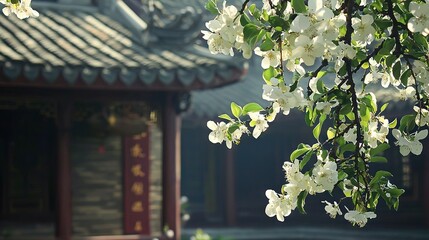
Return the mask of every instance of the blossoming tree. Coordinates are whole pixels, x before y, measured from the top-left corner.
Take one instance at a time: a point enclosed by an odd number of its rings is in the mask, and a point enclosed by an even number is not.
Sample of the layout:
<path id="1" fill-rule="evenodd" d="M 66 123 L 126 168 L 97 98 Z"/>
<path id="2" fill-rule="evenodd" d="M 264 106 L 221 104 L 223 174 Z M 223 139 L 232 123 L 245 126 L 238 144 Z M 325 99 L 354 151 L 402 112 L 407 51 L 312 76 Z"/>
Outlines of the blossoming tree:
<path id="1" fill-rule="evenodd" d="M 209 0 L 205 7 L 217 17 L 206 23 L 207 30 L 202 31 L 211 53 L 232 55 L 238 50 L 246 58 L 250 58 L 253 53 L 262 57 L 262 98 L 268 101 L 266 107 L 252 102 L 242 106 L 231 102 L 231 114 L 220 114 L 221 122 L 208 121 L 207 125 L 210 130 L 209 140 L 214 143 L 225 143 L 228 148 L 239 143 L 242 136 L 246 134 L 258 138 L 269 126 L 279 113 L 287 115 L 295 108 L 305 112 L 305 123 L 313 129 L 314 142 L 298 145 L 283 166 L 287 180 L 279 191 L 267 190 L 268 204 L 264 213 L 281 221 L 296 209 L 303 213 L 306 196 L 330 192 L 339 198 L 332 203 L 323 200 L 327 214 L 334 219 L 346 209 L 345 219 L 360 227 L 364 227 L 368 220 L 376 217 L 375 213 L 379 200 L 383 200 L 389 208 L 398 209 L 400 196 L 405 192 L 389 181 L 391 173 L 382 170 L 373 173 L 369 170 L 374 162 L 387 162 L 382 153 L 390 147 L 387 137 L 390 130 L 402 155 L 421 154 L 422 148 L 420 141 L 428 135 L 429 113 L 429 62 L 428 45 L 429 23 L 429 0 L 263 0 L 258 5 L 245 0 L 239 9 L 224 2 L 222 6 L 214 0 Z M 397 119 L 387 119 L 383 114 L 389 103 L 379 106 L 375 95 L 367 86 L 381 83 L 381 87 L 395 89 L 403 99 L 409 98 L 414 104 L 412 112 Z M 286 77 L 287 72 L 293 72 L 293 78 Z"/>

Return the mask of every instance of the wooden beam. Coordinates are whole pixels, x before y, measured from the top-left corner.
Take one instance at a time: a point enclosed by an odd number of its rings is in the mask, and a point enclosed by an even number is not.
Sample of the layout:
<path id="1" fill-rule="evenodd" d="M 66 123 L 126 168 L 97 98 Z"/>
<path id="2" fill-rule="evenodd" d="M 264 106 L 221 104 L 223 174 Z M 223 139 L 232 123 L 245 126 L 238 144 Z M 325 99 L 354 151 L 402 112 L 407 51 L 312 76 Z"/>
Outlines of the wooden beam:
<path id="1" fill-rule="evenodd" d="M 57 174 L 57 206 L 56 210 L 57 214 L 57 240 L 71 240 L 72 230 L 72 207 L 71 200 L 72 196 L 71 191 L 71 176 L 70 153 L 69 148 L 70 134 L 72 107 L 72 103 L 67 101 L 60 101 L 58 104 L 57 115 L 58 151 Z"/>
<path id="2" fill-rule="evenodd" d="M 173 94 L 167 94 L 165 100 L 163 120 L 163 151 L 164 155 L 163 160 L 163 209 L 163 220 L 164 226 L 167 226 L 174 231 L 174 237 L 171 239 L 179 240 L 181 235 L 180 200 L 181 195 L 180 190 L 181 173 L 180 146 L 180 137 L 181 119 L 175 108 L 175 98 Z"/>

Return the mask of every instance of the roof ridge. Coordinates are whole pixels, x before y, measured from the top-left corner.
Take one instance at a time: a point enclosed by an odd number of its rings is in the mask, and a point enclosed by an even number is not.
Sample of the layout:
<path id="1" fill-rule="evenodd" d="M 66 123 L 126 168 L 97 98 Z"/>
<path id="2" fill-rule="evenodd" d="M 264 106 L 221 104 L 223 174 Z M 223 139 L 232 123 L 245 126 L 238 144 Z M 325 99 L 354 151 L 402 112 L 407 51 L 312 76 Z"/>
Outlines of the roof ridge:
<path id="1" fill-rule="evenodd" d="M 32 2 L 32 7 L 37 10 L 40 9 L 49 9 L 62 10 L 77 11 L 92 12 L 96 11 L 99 12 L 99 8 L 97 6 L 79 5 L 69 4 L 57 2 Z"/>

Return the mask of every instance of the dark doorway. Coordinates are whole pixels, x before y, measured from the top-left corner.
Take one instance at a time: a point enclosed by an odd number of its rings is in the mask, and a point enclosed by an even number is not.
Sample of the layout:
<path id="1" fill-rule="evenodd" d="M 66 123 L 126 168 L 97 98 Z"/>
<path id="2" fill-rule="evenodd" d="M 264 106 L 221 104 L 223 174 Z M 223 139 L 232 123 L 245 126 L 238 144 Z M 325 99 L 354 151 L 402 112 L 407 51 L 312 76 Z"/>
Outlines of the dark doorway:
<path id="1" fill-rule="evenodd" d="M 22 106 L 15 106 L 0 110 L 0 213 L 0 225 L 4 225 L 43 222 L 53 222 L 55 218 L 54 214 L 55 208 L 55 178 L 56 138 L 55 121 L 52 112 L 47 111 L 46 107 L 40 106 L 36 108 L 30 108 Z"/>

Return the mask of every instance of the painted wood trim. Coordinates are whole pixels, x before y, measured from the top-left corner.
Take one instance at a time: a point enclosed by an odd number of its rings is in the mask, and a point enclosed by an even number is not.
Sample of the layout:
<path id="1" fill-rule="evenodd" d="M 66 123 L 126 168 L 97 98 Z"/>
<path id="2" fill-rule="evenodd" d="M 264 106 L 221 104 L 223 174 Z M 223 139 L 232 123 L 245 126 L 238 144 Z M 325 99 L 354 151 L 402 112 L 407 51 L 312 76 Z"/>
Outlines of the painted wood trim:
<path id="1" fill-rule="evenodd" d="M 179 114 L 175 112 L 174 100 L 175 98 L 173 94 L 167 94 L 165 100 L 163 119 L 163 147 L 164 151 L 163 162 L 163 191 L 164 195 L 163 206 L 164 211 L 163 214 L 163 220 L 164 226 L 167 226 L 174 231 L 174 237 L 170 239 L 179 240 L 181 233 L 180 202 L 180 183 L 181 179 L 180 172 L 181 174 L 180 149 L 180 138 L 181 120 Z"/>
<path id="2" fill-rule="evenodd" d="M 70 240 L 72 235 L 72 204 L 71 181 L 71 169 L 69 144 L 70 142 L 70 132 L 73 104 L 69 101 L 58 101 L 57 118 L 58 149 L 57 176 L 57 226 L 56 224 L 57 232 L 57 240 Z"/>

